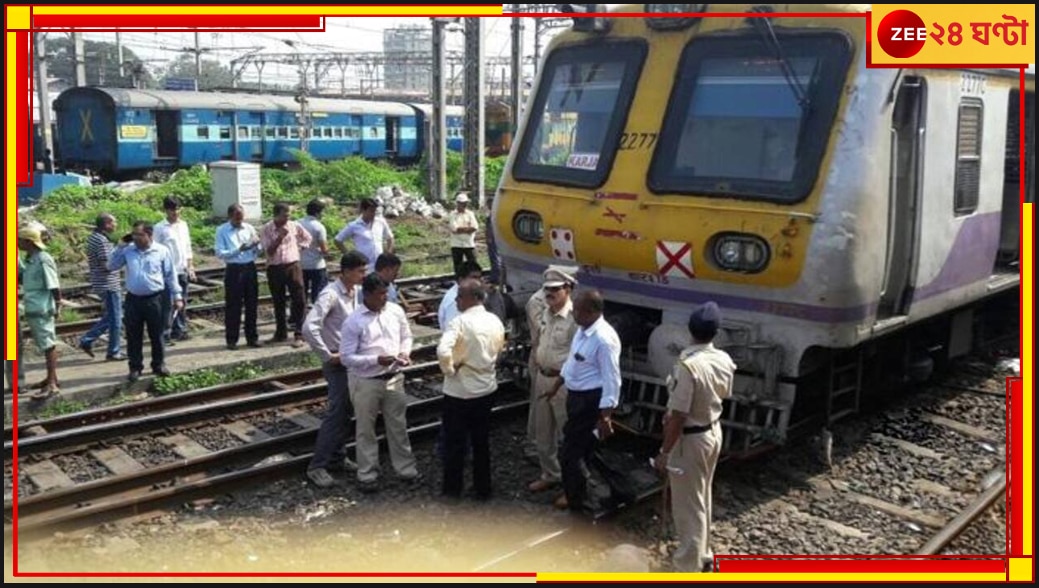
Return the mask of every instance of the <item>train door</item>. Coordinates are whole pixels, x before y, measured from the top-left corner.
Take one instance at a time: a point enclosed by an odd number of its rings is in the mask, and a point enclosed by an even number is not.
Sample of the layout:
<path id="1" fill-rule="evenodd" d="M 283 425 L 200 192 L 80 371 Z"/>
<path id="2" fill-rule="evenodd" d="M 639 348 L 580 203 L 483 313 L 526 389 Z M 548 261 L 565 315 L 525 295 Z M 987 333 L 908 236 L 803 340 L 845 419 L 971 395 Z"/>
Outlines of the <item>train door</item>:
<path id="1" fill-rule="evenodd" d="M 399 149 L 399 135 L 400 121 L 399 117 L 386 117 L 385 121 L 386 135 L 386 146 L 385 148 L 387 156 L 395 156 Z"/>
<path id="2" fill-rule="evenodd" d="M 887 324 L 902 322 L 898 318 L 907 314 L 917 254 L 917 240 L 920 208 L 919 203 L 921 184 L 926 112 L 926 83 L 923 77 L 907 76 L 902 82 L 897 94 L 892 117 L 888 227 L 884 280 L 874 330 L 881 329 Z"/>
<path id="3" fill-rule="evenodd" d="M 180 115 L 179 111 L 165 110 L 154 110 L 154 115 L 156 134 L 154 146 L 155 159 L 178 158 L 179 148 L 179 123 Z"/>
<path id="4" fill-rule="evenodd" d="M 244 123 L 249 127 L 249 146 L 248 157 L 253 161 L 258 162 L 262 162 L 264 158 L 265 139 L 264 126 L 264 121 L 265 117 L 263 112 L 252 111 L 254 112 L 243 113 Z M 239 124 L 243 124 L 241 119 Z"/>

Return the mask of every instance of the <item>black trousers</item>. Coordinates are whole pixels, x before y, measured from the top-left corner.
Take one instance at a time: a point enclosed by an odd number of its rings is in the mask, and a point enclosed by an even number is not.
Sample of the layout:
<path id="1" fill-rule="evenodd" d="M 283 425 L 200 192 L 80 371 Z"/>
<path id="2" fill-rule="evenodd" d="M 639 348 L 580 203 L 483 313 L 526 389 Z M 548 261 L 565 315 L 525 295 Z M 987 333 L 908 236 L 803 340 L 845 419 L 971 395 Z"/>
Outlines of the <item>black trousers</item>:
<path id="1" fill-rule="evenodd" d="M 491 493 L 491 468 L 489 444 L 490 417 L 495 392 L 479 398 L 462 400 L 451 396 L 444 396 L 443 405 L 442 425 L 445 436 L 443 494 L 447 496 L 460 497 L 462 493 L 467 442 L 472 444 L 473 470 L 473 484 L 475 493 L 478 498 L 488 498 Z"/>
<path id="2" fill-rule="evenodd" d="M 148 296 L 137 296 L 128 292 L 125 301 L 125 308 L 124 317 L 126 329 L 128 362 L 130 371 L 143 371 L 144 366 L 143 357 L 143 335 L 146 326 L 151 345 L 151 366 L 153 370 L 162 367 L 164 363 L 164 346 L 163 337 L 166 321 L 163 298 L 169 296 L 168 292 L 164 290 Z"/>
<path id="3" fill-rule="evenodd" d="M 455 273 L 456 277 L 464 261 L 469 261 L 473 263 L 477 263 L 474 248 L 464 248 L 452 247 L 451 251 Z"/>
<path id="4" fill-rule="evenodd" d="M 306 309 L 303 286 L 303 274 L 299 261 L 287 264 L 275 265 L 268 265 L 267 271 L 268 281 L 274 307 L 276 326 L 275 339 L 287 338 L 288 324 L 286 317 L 286 304 L 291 298 L 291 325 L 296 336 L 301 338 Z"/>
<path id="5" fill-rule="evenodd" d="M 328 285 L 327 272 L 327 267 L 321 269 L 303 270 L 303 278 L 305 298 L 309 299 L 312 304 L 315 303 L 320 293 Z"/>
<path id="6" fill-rule="evenodd" d="M 226 307 L 225 314 L 225 336 L 227 344 L 236 345 L 239 339 L 243 304 L 245 309 L 245 330 L 246 340 L 251 343 L 259 341 L 257 326 L 258 288 L 257 270 L 254 262 L 244 264 L 228 264 L 225 269 L 224 279 Z"/>
<path id="7" fill-rule="evenodd" d="M 587 481 L 584 474 L 588 457 L 594 451 L 597 440 L 593 433 L 597 424 L 600 412 L 599 405 L 602 394 L 602 388 L 585 391 L 569 391 L 566 405 L 567 419 L 563 432 L 563 444 L 561 458 L 562 481 L 570 510 L 579 510 L 584 507 L 587 493 Z"/>

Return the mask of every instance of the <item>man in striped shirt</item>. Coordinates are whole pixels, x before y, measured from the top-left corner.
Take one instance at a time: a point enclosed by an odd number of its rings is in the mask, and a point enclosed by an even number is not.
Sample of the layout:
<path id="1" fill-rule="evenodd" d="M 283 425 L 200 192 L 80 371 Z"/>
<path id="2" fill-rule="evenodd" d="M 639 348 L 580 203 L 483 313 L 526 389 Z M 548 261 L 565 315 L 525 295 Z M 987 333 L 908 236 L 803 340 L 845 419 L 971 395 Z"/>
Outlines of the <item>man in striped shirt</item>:
<path id="1" fill-rule="evenodd" d="M 93 358 L 92 344 L 105 332 L 109 334 L 106 359 L 110 361 L 126 360 L 126 356 L 121 351 L 121 342 L 123 319 L 123 309 L 119 270 L 109 271 L 108 266 L 114 247 L 109 237 L 117 228 L 117 221 L 111 214 L 103 213 L 97 216 L 94 230 L 87 240 L 86 250 L 88 259 L 91 290 L 102 300 L 103 314 L 93 328 L 82 337 L 79 343 L 80 349 Z"/>

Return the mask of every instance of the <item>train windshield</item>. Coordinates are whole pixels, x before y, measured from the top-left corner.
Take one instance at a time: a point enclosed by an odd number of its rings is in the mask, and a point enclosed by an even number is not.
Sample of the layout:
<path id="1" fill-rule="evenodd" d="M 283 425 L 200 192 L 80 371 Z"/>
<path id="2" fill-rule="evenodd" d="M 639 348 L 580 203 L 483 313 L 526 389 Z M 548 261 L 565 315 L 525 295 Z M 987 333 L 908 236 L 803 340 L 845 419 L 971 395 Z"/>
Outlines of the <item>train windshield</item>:
<path id="1" fill-rule="evenodd" d="M 631 42 L 560 48 L 547 59 L 542 78 L 512 172 L 517 179 L 584 187 L 597 187 L 604 182 L 614 157 L 618 139 L 634 94 L 637 78 L 646 54 L 645 44 Z"/>
<path id="2" fill-rule="evenodd" d="M 787 34 L 777 36 L 785 59 L 777 58 L 774 48 L 762 42 L 759 36 L 701 39 L 692 43 L 685 51 L 648 180 L 654 192 L 663 192 L 750 198 L 792 203 L 805 199 L 814 184 L 834 119 L 851 54 L 849 41 L 837 34 Z"/>

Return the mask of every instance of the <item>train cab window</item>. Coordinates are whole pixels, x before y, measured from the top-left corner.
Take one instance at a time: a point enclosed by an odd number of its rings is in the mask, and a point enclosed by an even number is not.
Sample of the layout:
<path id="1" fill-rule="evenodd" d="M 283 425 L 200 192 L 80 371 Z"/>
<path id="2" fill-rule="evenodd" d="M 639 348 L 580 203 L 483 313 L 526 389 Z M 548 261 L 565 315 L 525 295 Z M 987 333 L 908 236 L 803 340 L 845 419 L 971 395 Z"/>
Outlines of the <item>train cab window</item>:
<path id="1" fill-rule="evenodd" d="M 197 138 L 202 139 L 209 139 L 209 130 L 208 126 L 196 126 L 196 134 Z"/>
<path id="2" fill-rule="evenodd" d="M 220 127 L 220 139 L 224 139 L 228 140 L 231 139 L 231 127 Z"/>
<path id="3" fill-rule="evenodd" d="M 793 204 L 806 198 L 815 184 L 841 96 L 841 90 L 852 56 L 852 42 L 840 33 L 776 32 L 776 37 L 751 31 L 739 36 L 698 38 L 685 47 L 649 172 L 648 185 L 653 192 L 757 199 Z"/>
<path id="4" fill-rule="evenodd" d="M 964 98 L 959 107 L 957 137 L 954 197 L 954 210 L 956 215 L 965 215 L 973 213 L 977 208 L 979 198 L 983 108 L 981 101 L 973 98 Z"/>
<path id="5" fill-rule="evenodd" d="M 514 172 L 516 179 L 584 187 L 597 187 L 603 184 L 615 156 L 617 143 L 635 92 L 637 80 L 647 53 L 645 43 L 628 41 L 559 48 L 548 57 L 540 86 L 532 106 L 530 121 L 521 142 Z"/>

